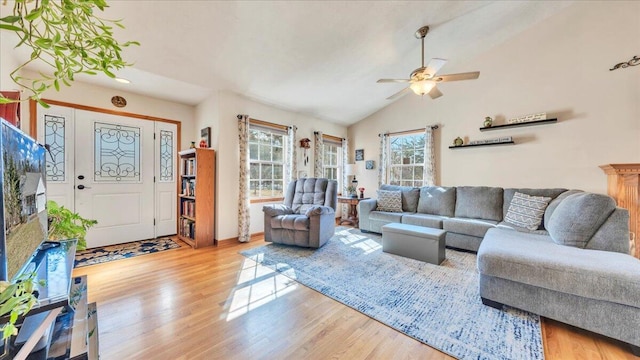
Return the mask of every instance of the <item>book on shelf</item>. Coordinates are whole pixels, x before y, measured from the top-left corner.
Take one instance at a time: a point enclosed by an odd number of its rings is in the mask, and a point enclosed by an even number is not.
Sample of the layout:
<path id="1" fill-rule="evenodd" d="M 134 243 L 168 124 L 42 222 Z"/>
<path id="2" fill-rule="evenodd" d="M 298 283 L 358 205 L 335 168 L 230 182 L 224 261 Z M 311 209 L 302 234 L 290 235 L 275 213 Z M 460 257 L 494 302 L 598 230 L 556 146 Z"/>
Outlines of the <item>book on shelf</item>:
<path id="1" fill-rule="evenodd" d="M 183 175 L 188 176 L 194 176 L 195 174 L 195 160 L 194 158 L 191 158 L 187 159 L 183 159 Z"/>
<path id="2" fill-rule="evenodd" d="M 180 235 L 191 239 L 195 239 L 195 222 L 192 222 L 194 221 L 187 219 L 183 218 L 180 220 L 179 233 Z"/>
<path id="3" fill-rule="evenodd" d="M 196 179 L 182 179 L 182 187 L 181 194 L 185 196 L 188 196 L 195 197 L 195 191 Z"/>
<path id="4" fill-rule="evenodd" d="M 186 200 L 182 202 L 182 215 L 194 218 L 195 216 L 195 202 L 193 201 L 188 201 Z"/>

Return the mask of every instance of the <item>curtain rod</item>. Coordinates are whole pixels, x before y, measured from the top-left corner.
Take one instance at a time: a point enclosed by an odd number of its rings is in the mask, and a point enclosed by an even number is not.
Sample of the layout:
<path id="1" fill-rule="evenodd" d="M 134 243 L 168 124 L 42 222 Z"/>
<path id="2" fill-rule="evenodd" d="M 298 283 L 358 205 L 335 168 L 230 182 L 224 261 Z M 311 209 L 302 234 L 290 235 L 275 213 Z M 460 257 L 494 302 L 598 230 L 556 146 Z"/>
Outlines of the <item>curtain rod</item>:
<path id="1" fill-rule="evenodd" d="M 322 136 L 325 138 L 327 138 L 336 141 L 341 141 L 345 139 L 336 136 L 325 134 L 323 132 Z M 317 135 L 319 133 L 318 131 L 314 131 L 314 135 Z"/>
<path id="2" fill-rule="evenodd" d="M 413 133 L 422 131 L 425 129 L 423 128 L 419 128 L 417 129 L 408 130 L 397 132 L 392 132 L 384 134 L 378 134 L 378 136 L 387 135 L 387 136 L 392 135 L 400 135 Z M 430 126 L 432 130 L 435 130 L 439 128 L 439 125 L 434 125 Z"/>
<path id="3" fill-rule="evenodd" d="M 282 125 L 278 124 L 249 117 L 249 122 L 254 124 L 256 125 L 260 125 L 277 129 L 286 130 L 294 127 L 292 126 Z M 240 120 L 244 116 L 249 116 L 247 115 L 238 114 L 237 117 Z"/>

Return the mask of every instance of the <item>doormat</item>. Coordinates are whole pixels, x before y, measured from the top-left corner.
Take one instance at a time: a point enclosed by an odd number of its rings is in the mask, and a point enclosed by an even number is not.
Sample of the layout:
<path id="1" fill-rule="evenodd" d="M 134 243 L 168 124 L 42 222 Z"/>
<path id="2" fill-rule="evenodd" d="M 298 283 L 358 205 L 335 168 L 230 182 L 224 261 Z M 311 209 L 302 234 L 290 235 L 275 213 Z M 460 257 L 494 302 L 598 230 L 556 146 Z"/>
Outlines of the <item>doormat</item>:
<path id="1" fill-rule="evenodd" d="M 141 255 L 149 254 L 172 249 L 180 248 L 181 246 L 170 238 L 165 237 L 161 238 L 139 241 L 89 249 L 77 252 L 75 258 L 75 263 L 74 268 L 103 263 L 115 260 L 130 258 Z"/>

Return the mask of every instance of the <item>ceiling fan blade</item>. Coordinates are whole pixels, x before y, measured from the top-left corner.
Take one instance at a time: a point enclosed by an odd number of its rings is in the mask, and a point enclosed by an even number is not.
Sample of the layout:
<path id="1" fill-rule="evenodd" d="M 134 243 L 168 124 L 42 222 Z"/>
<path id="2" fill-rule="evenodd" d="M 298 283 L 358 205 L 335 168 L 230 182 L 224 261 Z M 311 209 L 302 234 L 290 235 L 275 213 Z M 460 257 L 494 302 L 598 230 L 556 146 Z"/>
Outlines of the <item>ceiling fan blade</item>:
<path id="1" fill-rule="evenodd" d="M 409 82 L 412 80 L 408 79 L 380 79 L 376 81 L 378 82 L 376 83 L 402 83 Z"/>
<path id="2" fill-rule="evenodd" d="M 430 91 L 428 94 L 432 99 L 435 99 L 441 97 L 443 94 L 438 88 L 434 86 Z"/>
<path id="3" fill-rule="evenodd" d="M 460 73 L 454 74 L 440 75 L 435 78 L 434 80 L 438 82 L 446 82 L 451 81 L 468 80 L 477 79 L 481 73 L 477 71 L 475 72 Z"/>
<path id="4" fill-rule="evenodd" d="M 394 94 L 387 98 L 387 100 L 393 100 L 400 97 L 405 95 L 410 89 L 411 88 L 407 87 Z"/>
<path id="5" fill-rule="evenodd" d="M 434 58 L 429 61 L 429 62 L 426 67 L 426 68 L 425 72 L 433 76 L 446 64 L 447 60 L 438 58 Z"/>

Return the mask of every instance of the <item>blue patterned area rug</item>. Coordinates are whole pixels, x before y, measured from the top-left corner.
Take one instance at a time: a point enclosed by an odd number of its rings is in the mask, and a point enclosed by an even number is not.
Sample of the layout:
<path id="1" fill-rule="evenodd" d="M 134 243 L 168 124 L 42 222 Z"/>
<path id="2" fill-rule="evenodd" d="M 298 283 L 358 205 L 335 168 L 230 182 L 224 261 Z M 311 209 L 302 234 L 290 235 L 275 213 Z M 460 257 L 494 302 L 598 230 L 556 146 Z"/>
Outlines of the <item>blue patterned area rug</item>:
<path id="1" fill-rule="evenodd" d="M 152 239 L 108 246 L 88 249 L 83 251 L 77 251 L 75 258 L 75 268 L 91 265 L 103 263 L 115 260 L 124 259 L 171 249 L 180 248 L 181 246 L 170 238 L 166 237 L 162 238 Z"/>
<path id="2" fill-rule="evenodd" d="M 316 250 L 273 244 L 247 250 L 241 254 L 290 278 L 363 313 L 417 340 L 455 357 L 462 359 L 544 359 L 540 320 L 539 316 L 508 307 L 501 311 L 482 305 L 478 290 L 478 278 L 475 254 L 447 249 L 445 262 L 438 266 L 382 252 L 381 237 L 375 234 L 363 234 L 358 229 L 338 227 L 334 235 L 324 247 Z"/>

